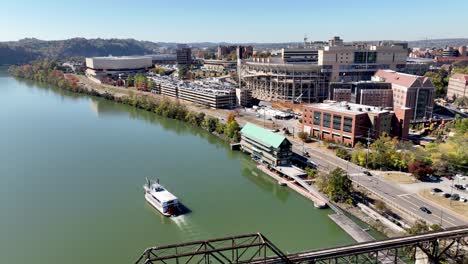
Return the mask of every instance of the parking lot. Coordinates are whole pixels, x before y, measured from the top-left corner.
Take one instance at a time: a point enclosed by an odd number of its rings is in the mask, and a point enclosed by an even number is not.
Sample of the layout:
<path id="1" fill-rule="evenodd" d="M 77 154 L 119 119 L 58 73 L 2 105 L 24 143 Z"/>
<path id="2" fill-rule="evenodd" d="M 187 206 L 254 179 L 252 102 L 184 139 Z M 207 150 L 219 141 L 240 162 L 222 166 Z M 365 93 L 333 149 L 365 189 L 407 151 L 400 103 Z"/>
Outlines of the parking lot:
<path id="1" fill-rule="evenodd" d="M 441 181 L 427 182 L 420 182 L 408 184 L 399 184 L 403 189 L 411 193 L 417 193 L 428 189 L 432 190 L 436 188 L 441 190 L 441 192 L 435 192 L 434 196 L 435 195 L 443 196 L 445 194 L 452 194 L 450 195 L 456 194 L 461 197 L 468 199 L 468 189 L 463 190 L 456 188 L 456 185 L 466 186 L 468 184 L 468 180 L 466 177 L 462 178 L 458 177 L 452 177 L 452 180 L 449 179 L 442 176 Z"/>

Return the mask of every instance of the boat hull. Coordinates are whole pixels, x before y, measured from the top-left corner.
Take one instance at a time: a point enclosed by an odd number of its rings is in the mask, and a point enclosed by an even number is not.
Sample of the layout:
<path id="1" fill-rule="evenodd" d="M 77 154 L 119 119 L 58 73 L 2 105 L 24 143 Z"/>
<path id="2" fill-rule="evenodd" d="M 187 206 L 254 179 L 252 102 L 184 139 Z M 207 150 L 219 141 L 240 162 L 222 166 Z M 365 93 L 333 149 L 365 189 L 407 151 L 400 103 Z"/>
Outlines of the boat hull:
<path id="1" fill-rule="evenodd" d="M 167 216 L 172 216 L 172 214 L 167 213 L 163 212 L 163 208 L 152 198 L 150 194 L 146 193 L 145 194 L 145 200 L 153 207 L 159 211 L 162 215 Z"/>

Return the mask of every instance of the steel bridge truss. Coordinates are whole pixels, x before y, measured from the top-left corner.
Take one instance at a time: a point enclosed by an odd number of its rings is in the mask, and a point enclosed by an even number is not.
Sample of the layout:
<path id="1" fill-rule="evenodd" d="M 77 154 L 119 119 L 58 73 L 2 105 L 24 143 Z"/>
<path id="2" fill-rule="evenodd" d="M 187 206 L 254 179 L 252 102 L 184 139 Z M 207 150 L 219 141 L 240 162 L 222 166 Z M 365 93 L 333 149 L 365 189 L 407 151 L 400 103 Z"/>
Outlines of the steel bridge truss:
<path id="1" fill-rule="evenodd" d="M 263 260 L 273 257 L 283 263 L 290 263 L 285 254 L 280 251 L 280 250 L 261 234 L 257 233 L 224 238 L 170 245 L 166 246 L 147 248 L 136 262 L 138 264 L 162 263 L 165 264 L 174 263 L 178 264 L 201 263 L 248 263 Z"/>
<path id="2" fill-rule="evenodd" d="M 146 249 L 136 263 L 141 264 L 150 264 L 157 263 L 166 264 L 173 263 L 177 264 L 200 263 L 251 263 L 258 264 L 263 263 L 267 264 L 288 263 L 338 263 L 354 264 L 367 263 L 381 263 L 385 264 L 396 263 L 438 263 L 442 262 L 468 264 L 468 226 L 462 226 L 456 228 L 416 235 L 388 239 L 332 248 L 301 252 L 286 255 L 260 233 L 217 239 L 156 247 Z"/>

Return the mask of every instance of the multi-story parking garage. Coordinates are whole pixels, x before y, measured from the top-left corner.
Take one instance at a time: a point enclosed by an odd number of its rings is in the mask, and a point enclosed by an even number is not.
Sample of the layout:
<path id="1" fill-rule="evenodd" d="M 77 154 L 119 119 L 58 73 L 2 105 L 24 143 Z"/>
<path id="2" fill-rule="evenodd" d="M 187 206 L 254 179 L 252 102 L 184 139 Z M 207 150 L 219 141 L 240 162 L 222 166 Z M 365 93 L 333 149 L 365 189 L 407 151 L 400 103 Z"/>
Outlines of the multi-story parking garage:
<path id="1" fill-rule="evenodd" d="M 252 96 L 260 100 L 275 101 L 303 102 L 308 103 L 321 101 L 327 98 L 328 94 L 328 86 L 330 74 L 320 66 L 312 64 L 293 64 L 280 62 L 276 63 L 266 60 L 257 60 L 251 61 L 246 61 L 242 64 L 241 73 L 241 77 L 245 83 L 245 88 L 252 91 Z"/>

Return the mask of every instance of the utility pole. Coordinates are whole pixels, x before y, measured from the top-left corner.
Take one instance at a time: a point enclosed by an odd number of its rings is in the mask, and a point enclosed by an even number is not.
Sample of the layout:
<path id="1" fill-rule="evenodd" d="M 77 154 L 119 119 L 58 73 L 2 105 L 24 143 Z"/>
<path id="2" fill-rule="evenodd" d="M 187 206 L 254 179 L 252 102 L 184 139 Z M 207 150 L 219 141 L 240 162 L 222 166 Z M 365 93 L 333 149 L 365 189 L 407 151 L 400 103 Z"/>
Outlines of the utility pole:
<path id="1" fill-rule="evenodd" d="M 367 146 L 366 161 L 366 171 L 368 168 L 369 152 L 370 144 L 370 134 L 371 130 L 369 127 L 368 131 L 367 142 Z"/>

